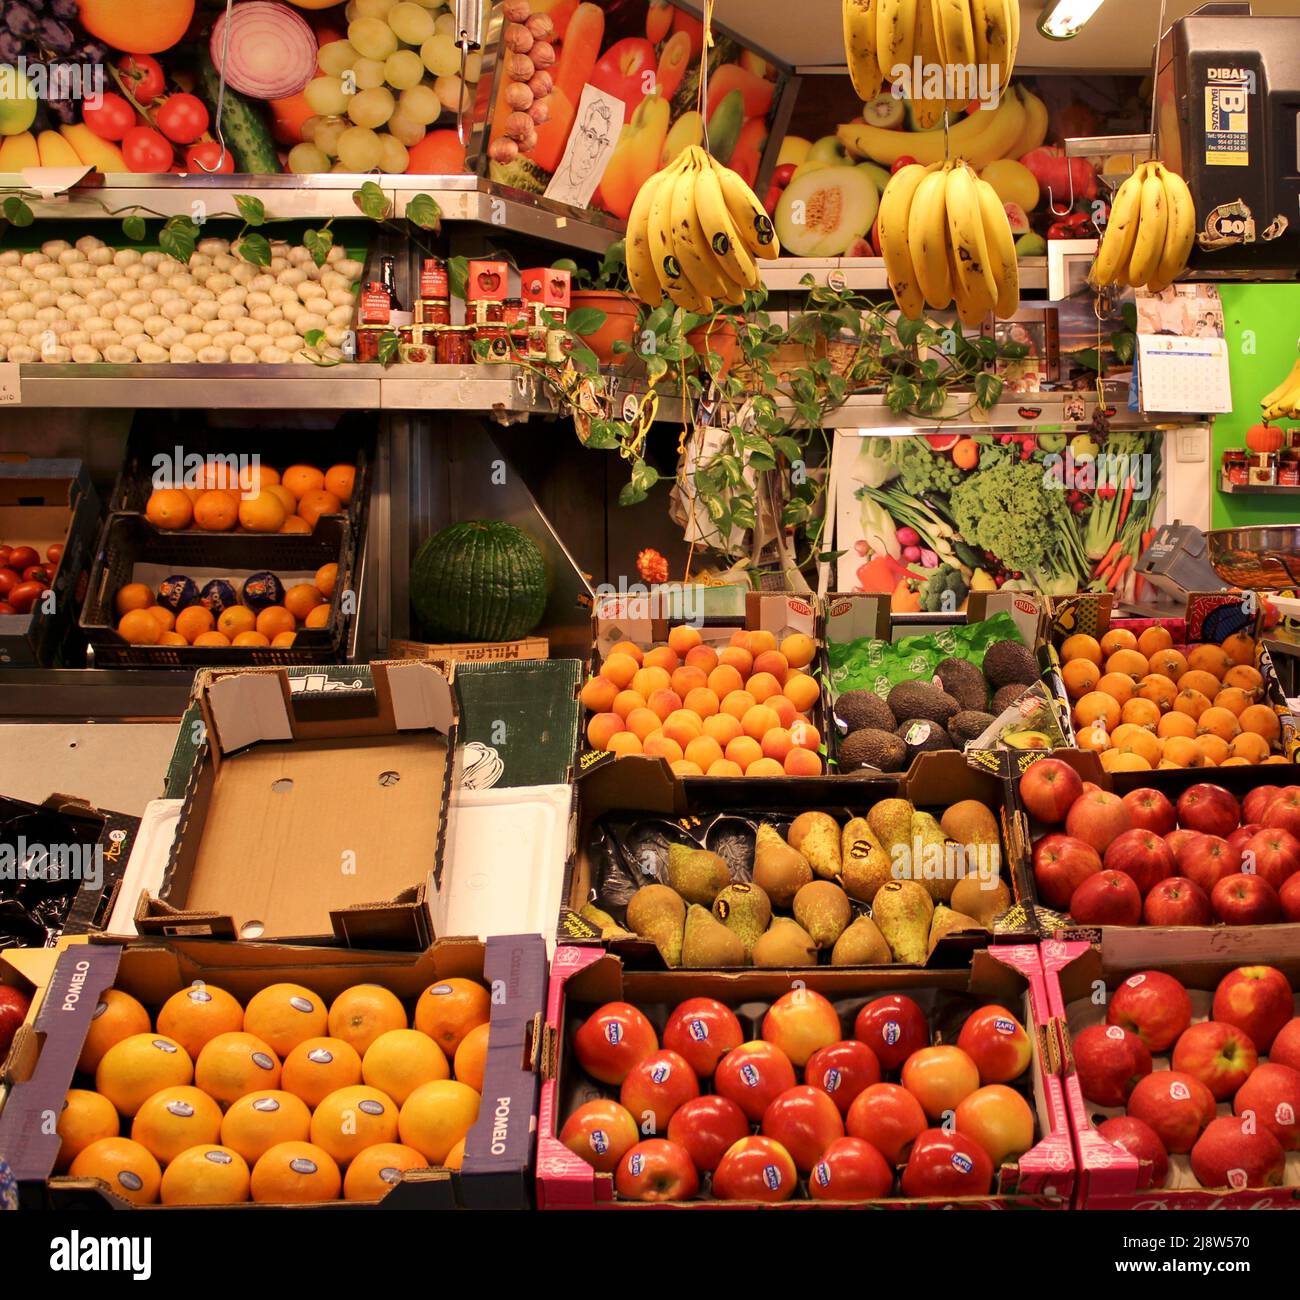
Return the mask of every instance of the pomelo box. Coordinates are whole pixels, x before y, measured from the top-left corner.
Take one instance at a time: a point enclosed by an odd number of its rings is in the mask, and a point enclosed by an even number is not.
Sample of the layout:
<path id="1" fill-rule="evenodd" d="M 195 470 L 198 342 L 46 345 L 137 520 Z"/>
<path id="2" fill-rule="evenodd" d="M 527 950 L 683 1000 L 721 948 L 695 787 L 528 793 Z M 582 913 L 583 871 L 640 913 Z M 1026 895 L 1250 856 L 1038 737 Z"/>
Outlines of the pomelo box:
<path id="1" fill-rule="evenodd" d="M 86 593 L 90 565 L 94 557 L 100 512 L 99 500 L 84 464 L 76 459 L 37 459 L 23 457 L 0 459 L 0 541 L 9 546 L 29 545 L 37 551 L 40 563 L 45 564 L 47 546 L 61 543 L 65 548 L 52 582 L 53 602 L 49 608 L 39 600 L 30 613 L 0 615 L 0 667 L 54 666 L 65 661 L 68 639 L 76 625 L 77 612 Z"/>
<path id="2" fill-rule="evenodd" d="M 676 1204 L 651 1205 L 617 1199 L 612 1175 L 599 1173 L 558 1140 L 566 1117 L 581 1103 L 602 1094 L 581 1069 L 573 1052 L 573 1036 L 586 1016 L 607 1001 L 624 1000 L 642 1009 L 659 1034 L 672 1008 L 689 997 L 712 996 L 735 1009 L 750 1039 L 757 1038 L 764 1007 L 797 986 L 818 992 L 835 1004 L 848 1037 L 858 1008 L 885 993 L 902 993 L 916 1000 L 929 1015 L 933 1034 L 936 1017 L 946 1026 L 942 1039 L 951 1042 L 963 1017 L 959 1010 L 989 1003 L 1004 1006 L 1023 1023 L 1031 1041 L 1031 1062 L 1018 1084 L 1037 1117 L 1037 1140 L 1030 1150 L 998 1170 L 989 1196 L 951 1199 L 894 1197 L 867 1203 L 877 1209 L 1007 1208 L 1066 1208 L 1073 1190 L 1075 1165 L 1054 1034 L 1036 944 L 981 948 L 966 971 L 936 971 L 903 968 L 637 972 L 628 970 L 615 955 L 580 947 L 560 947 L 552 963 L 545 1024 L 537 1163 L 537 1202 L 539 1209 L 752 1208 L 810 1209 L 824 1203 L 809 1199 L 803 1187 L 779 1207 L 701 1198 Z"/>
<path id="3" fill-rule="evenodd" d="M 1044 938 L 1079 939 L 1101 944 L 1108 963 L 1127 965 L 1222 958 L 1242 963 L 1285 957 L 1300 959 L 1300 921 L 1231 926 L 1218 922 L 1208 926 L 1082 926 L 1040 902 L 1032 864 L 1033 843 L 1048 830 L 1061 830 L 1062 826 L 1045 827 L 1030 817 L 1019 794 L 1020 774 L 1043 754 L 1008 752 L 1002 756 L 1008 781 L 1007 804 L 1013 828 L 1010 839 L 1021 856 L 1016 868 Z M 1096 754 L 1074 750 L 1055 750 L 1049 756 L 1071 765 L 1083 779 L 1121 796 L 1141 787 L 1159 789 L 1175 806 L 1180 795 L 1191 786 L 1204 783 L 1222 786 L 1240 800 L 1251 791 L 1267 784 L 1283 789 L 1300 785 L 1300 768 L 1291 763 L 1105 773 Z"/>
<path id="4" fill-rule="evenodd" d="M 1214 989 L 1226 974 L 1249 961 L 1223 953 L 1204 959 L 1116 964 L 1110 956 L 1085 942 L 1049 940 L 1040 946 L 1050 1012 L 1059 1038 L 1063 1082 L 1077 1154 L 1076 1207 L 1115 1210 L 1300 1209 L 1300 1154 L 1288 1153 L 1282 1186 L 1254 1188 L 1236 1187 L 1203 1188 L 1195 1178 L 1187 1155 L 1171 1155 L 1167 1187 L 1138 1187 L 1146 1163 L 1099 1135 L 1097 1125 L 1124 1112 L 1122 1108 L 1099 1107 L 1083 1097 L 1073 1058 L 1072 1038 L 1089 1025 L 1106 1023 L 1106 1003 L 1097 998 L 1103 984 L 1108 996 L 1123 980 L 1144 969 L 1158 970 L 1177 978 L 1187 989 L 1192 1003 L 1192 1023 L 1209 1019 Z M 1293 955 L 1266 962 L 1286 975 L 1294 990 L 1300 987 L 1300 957 Z M 1155 1055 L 1155 1069 L 1169 1068 L 1168 1052 Z M 1231 1102 L 1218 1103 L 1217 1115 L 1232 1115 Z M 1296 996 L 1296 1013 L 1300 1016 L 1300 995 Z"/>
<path id="5" fill-rule="evenodd" d="M 199 981 L 228 991 L 243 1003 L 263 987 L 280 982 L 299 983 L 327 1001 L 358 982 L 380 984 L 410 1006 L 429 985 L 454 977 L 482 982 L 492 990 L 489 1042 L 479 1117 L 467 1137 L 464 1164 L 458 1172 L 441 1167 L 403 1172 L 381 1204 L 391 1209 L 525 1208 L 530 1204 L 538 1087 L 537 1052 L 546 991 L 546 958 L 540 935 L 520 935 L 477 941 L 446 938 L 418 955 L 344 949 L 200 941 L 140 942 L 127 947 L 105 943 L 77 944 L 60 955 L 35 1022 L 19 1029 L 5 1067 L 12 1087 L 0 1121 L 0 1148 L 18 1180 L 23 1202 L 35 1208 L 133 1208 L 99 1179 L 72 1179 L 54 1173 L 60 1140 L 45 1118 L 59 1113 L 67 1089 L 78 1085 L 76 1062 L 103 991 L 115 987 L 133 995 L 153 1014 L 170 995 Z"/>
<path id="6" fill-rule="evenodd" d="M 456 737 L 456 706 L 450 682 L 436 664 L 408 660 L 371 663 L 365 679 L 342 669 L 311 690 L 312 673 L 291 677 L 282 669 L 214 669 L 197 676 L 194 697 L 198 712 L 183 718 L 171 774 L 185 773 L 181 816 L 162 885 L 140 896 L 134 919 L 138 934 L 317 943 L 422 951 L 433 939 L 428 882 L 441 876 Z"/>
<path id="7" fill-rule="evenodd" d="M 966 966 L 972 952 L 994 939 L 1033 943 L 1039 935 L 1017 863 L 1026 860 L 1022 845 L 1007 836 L 1016 832 L 1003 815 L 1005 790 L 998 767 L 988 768 L 981 757 L 949 751 L 920 755 L 908 774 L 854 777 L 723 778 L 676 777 L 663 759 L 632 756 L 586 771 L 577 782 L 578 816 L 560 915 L 558 939 L 561 944 L 602 944 L 599 928 L 579 913 L 589 901 L 620 919 L 634 887 L 655 881 L 654 869 L 669 839 L 722 850 L 736 880 L 747 880 L 753 852 L 747 841 L 742 861 L 736 857 L 736 836 L 748 841 L 758 822 L 770 822 L 782 830 L 801 812 L 824 810 L 842 823 L 887 798 L 902 798 L 938 814 L 949 805 L 966 798 L 984 803 L 1001 823 L 1003 849 L 997 866 L 1012 898 L 1011 907 L 995 920 L 993 933 L 984 930 L 946 934 L 930 957 L 939 966 Z M 662 959 L 651 942 L 638 938 L 609 940 L 605 945 L 632 966 L 663 969 Z M 632 828 L 598 836 L 597 823 L 606 818 Z M 855 913 L 867 912 L 867 905 L 851 900 Z"/>

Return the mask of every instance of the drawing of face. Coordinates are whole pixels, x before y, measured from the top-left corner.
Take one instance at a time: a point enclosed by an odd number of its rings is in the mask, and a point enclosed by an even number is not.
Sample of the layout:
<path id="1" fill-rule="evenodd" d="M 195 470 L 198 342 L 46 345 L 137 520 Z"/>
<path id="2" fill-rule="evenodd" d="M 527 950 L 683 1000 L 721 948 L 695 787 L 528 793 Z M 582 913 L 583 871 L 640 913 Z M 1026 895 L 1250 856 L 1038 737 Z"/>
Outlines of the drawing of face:
<path id="1" fill-rule="evenodd" d="M 589 178 L 599 159 L 609 147 L 610 139 L 611 116 L 608 105 L 601 101 L 590 104 L 578 128 L 579 135 L 571 157 L 570 168 L 570 178 L 575 185 L 583 183 Z"/>

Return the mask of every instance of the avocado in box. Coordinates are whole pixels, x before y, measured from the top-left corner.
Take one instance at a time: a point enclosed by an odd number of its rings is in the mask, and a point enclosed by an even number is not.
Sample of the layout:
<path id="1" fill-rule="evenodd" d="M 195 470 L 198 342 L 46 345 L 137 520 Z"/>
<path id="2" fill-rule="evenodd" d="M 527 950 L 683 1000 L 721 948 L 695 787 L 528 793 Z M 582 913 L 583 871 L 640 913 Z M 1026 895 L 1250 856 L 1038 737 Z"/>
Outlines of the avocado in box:
<path id="1" fill-rule="evenodd" d="M 20 1028 L 9 1060 L 9 1099 L 0 1117 L 0 1142 L 26 1205 L 89 1210 L 149 1206 L 371 1202 L 398 1209 L 527 1208 L 530 1203 L 538 1078 L 537 1052 L 546 988 L 545 948 L 539 935 L 514 935 L 488 940 L 444 939 L 418 954 L 200 941 L 77 944 L 60 955 L 35 1021 Z M 42 1120 L 60 1114 L 57 1130 Z"/>
<path id="2" fill-rule="evenodd" d="M 370 664 L 371 687 L 295 691 L 288 675 L 280 669 L 212 670 L 198 677 L 194 693 L 201 713 L 180 822 L 161 887 L 140 897 L 134 920 L 139 933 L 345 944 L 349 946 L 422 950 L 432 939 L 427 881 L 441 874 L 457 715 L 450 683 L 436 665 L 414 661 L 389 661 Z M 182 725 L 177 751 L 190 750 L 196 737 Z"/>
<path id="3" fill-rule="evenodd" d="M 862 1202 L 893 1208 L 1065 1208 L 1073 1187 L 1074 1162 L 1037 945 L 1006 945 L 975 952 L 967 970 L 783 970 L 635 972 L 613 955 L 576 947 L 560 947 L 551 966 L 539 1124 L 537 1200 L 542 1209 L 640 1208 L 664 1200 L 692 1208 Z"/>

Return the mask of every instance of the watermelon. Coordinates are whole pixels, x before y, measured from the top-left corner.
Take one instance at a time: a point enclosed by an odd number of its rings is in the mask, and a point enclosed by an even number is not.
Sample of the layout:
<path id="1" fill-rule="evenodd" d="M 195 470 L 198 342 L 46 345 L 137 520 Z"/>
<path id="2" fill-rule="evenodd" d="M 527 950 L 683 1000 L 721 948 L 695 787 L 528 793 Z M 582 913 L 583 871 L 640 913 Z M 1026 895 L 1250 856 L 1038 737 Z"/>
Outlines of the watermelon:
<path id="1" fill-rule="evenodd" d="M 424 541 L 413 561 L 410 576 L 411 603 L 426 635 L 454 641 L 508 641 L 528 635 L 539 623 L 548 600 L 544 558 L 537 544 L 519 528 L 501 521 L 479 520 L 454 524 Z"/>

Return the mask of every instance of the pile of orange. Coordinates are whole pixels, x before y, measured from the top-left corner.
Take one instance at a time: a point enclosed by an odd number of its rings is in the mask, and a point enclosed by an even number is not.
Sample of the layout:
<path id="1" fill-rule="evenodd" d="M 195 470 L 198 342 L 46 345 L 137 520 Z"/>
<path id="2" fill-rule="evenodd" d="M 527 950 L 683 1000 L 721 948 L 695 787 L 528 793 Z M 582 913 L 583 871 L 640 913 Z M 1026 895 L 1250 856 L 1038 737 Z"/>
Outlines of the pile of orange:
<path id="1" fill-rule="evenodd" d="M 56 1127 L 61 1143 L 55 1170 L 74 1178 L 100 1178 L 113 1194 L 135 1205 L 213 1205 L 249 1201 L 288 1205 L 333 1200 L 378 1201 L 407 1169 L 461 1166 L 467 1134 L 478 1116 L 489 1036 L 490 994 L 476 981 L 453 978 L 428 987 L 417 999 L 410 1015 L 398 996 L 376 984 L 352 985 L 329 1003 L 304 986 L 279 982 L 257 992 L 244 1007 L 228 991 L 198 982 L 171 995 L 152 1020 L 146 1007 L 124 990 L 108 990 L 96 1011 L 78 1062 L 78 1073 L 94 1084 L 69 1090 Z"/>
<path id="2" fill-rule="evenodd" d="M 592 715 L 585 734 L 594 749 L 611 751 L 618 755 L 643 754 L 665 758 L 678 775 L 741 776 L 820 775 L 820 735 L 808 716 L 820 697 L 819 683 L 807 670 L 817 650 L 812 638 L 796 632 L 779 641 L 771 631 L 736 631 L 721 650 L 705 643 L 698 629 L 682 624 L 671 628 L 667 644 L 644 649 L 629 640 L 612 646 L 598 674 L 586 681 L 579 698 Z"/>
<path id="3" fill-rule="evenodd" d="M 1282 731 L 1277 713 L 1264 699 L 1264 682 L 1255 666 L 1255 641 L 1244 633 L 1235 633 L 1223 643 L 1177 649 L 1168 628 L 1153 625 L 1138 635 L 1124 628 L 1110 629 L 1100 639 L 1084 634 L 1071 635 L 1059 647 L 1063 678 L 1070 704 L 1078 748 L 1098 752 L 1104 770 L 1116 771 L 1244 765 L 1287 761 L 1277 751 Z"/>
<path id="4" fill-rule="evenodd" d="M 155 592 L 145 583 L 128 583 L 117 591 L 114 604 L 119 617 L 117 631 L 132 645 L 189 645 L 199 647 L 291 647 L 300 628 L 323 628 L 329 625 L 339 566 L 332 562 L 319 568 L 311 583 L 299 583 L 285 590 L 283 605 L 270 605 L 257 612 L 243 603 L 227 608 L 216 616 L 202 603 L 187 606 L 177 614 L 157 603 Z"/>
<path id="5" fill-rule="evenodd" d="M 321 515 L 345 513 L 354 492 L 355 465 L 337 464 L 324 471 L 307 464 L 294 464 L 282 472 L 260 463 L 236 472 L 222 465 L 210 465 L 204 470 L 202 486 L 167 486 L 156 488 L 147 501 L 145 515 L 155 527 L 167 531 L 195 530 L 221 532 L 291 533 L 310 534 Z"/>

